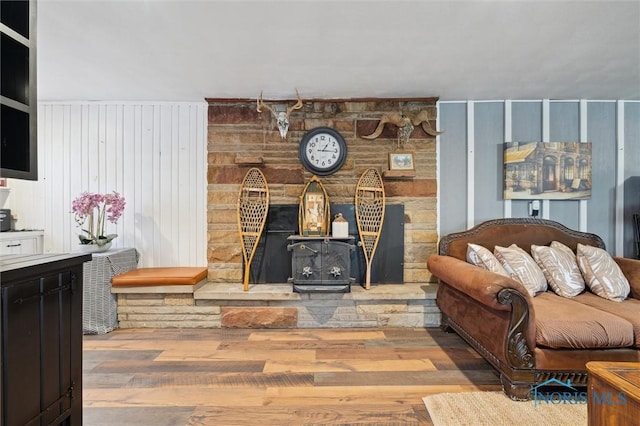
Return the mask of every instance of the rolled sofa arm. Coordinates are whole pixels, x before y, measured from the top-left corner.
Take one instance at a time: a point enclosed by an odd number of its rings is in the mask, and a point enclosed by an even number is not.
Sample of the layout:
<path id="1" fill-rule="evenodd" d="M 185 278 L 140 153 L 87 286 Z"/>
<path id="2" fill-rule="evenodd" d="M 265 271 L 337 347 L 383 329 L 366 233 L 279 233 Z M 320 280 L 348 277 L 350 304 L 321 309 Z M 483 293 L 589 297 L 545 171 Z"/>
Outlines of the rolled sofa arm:
<path id="1" fill-rule="evenodd" d="M 510 311 L 511 307 L 499 302 L 498 294 L 505 289 L 513 289 L 516 293 L 520 293 L 532 311 L 530 296 L 522 284 L 508 277 L 488 271 L 451 256 L 433 255 L 427 259 L 427 266 L 431 273 L 445 283 L 492 309 Z"/>
<path id="2" fill-rule="evenodd" d="M 446 285 L 453 288 L 490 309 L 494 311 L 507 311 L 510 319 L 508 325 L 504 331 L 503 341 L 504 360 L 513 368 L 519 368 L 530 369 L 534 367 L 533 349 L 535 345 L 536 328 L 535 323 L 535 315 L 532 298 L 522 284 L 510 278 L 483 269 L 451 256 L 433 255 L 427 259 L 428 269 L 441 281 L 441 285 Z M 489 341 L 481 343 L 489 348 Z"/>
<path id="3" fill-rule="evenodd" d="M 614 257 L 614 259 L 621 269 L 623 273 L 629 282 L 631 289 L 631 296 L 635 299 L 640 299 L 640 259 L 636 259 L 619 257 Z"/>

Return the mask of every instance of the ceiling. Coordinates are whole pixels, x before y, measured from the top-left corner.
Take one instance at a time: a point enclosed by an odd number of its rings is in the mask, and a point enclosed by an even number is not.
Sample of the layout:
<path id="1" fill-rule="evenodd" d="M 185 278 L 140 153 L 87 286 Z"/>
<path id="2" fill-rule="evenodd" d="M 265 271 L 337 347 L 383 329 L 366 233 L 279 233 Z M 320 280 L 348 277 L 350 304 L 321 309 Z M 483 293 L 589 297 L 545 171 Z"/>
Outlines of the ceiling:
<path id="1" fill-rule="evenodd" d="M 442 100 L 538 99 L 640 99 L 640 1 L 417 1 L 311 0 L 285 1 L 199 0 L 38 0 L 37 50 L 38 66 L 38 98 L 42 101 L 194 101 L 206 98 L 255 98 L 262 90 L 266 99 L 295 98 L 295 87 L 304 98 L 410 97 L 438 97 Z"/>

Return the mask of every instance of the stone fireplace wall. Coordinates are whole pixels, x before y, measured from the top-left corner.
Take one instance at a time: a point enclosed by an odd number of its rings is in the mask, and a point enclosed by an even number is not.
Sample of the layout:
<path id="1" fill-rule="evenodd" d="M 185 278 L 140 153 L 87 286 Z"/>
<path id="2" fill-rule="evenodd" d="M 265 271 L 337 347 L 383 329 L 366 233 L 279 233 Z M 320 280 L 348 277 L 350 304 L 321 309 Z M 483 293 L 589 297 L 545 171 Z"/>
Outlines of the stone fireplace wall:
<path id="1" fill-rule="evenodd" d="M 379 139 L 367 140 L 360 137 L 374 132 L 383 113 L 411 110 L 429 110 L 431 127 L 435 129 L 437 98 L 419 99 L 392 99 L 304 100 L 303 108 L 290 114 L 290 127 L 285 141 L 281 139 L 274 119 L 268 111 L 257 113 L 255 99 L 208 99 L 208 255 L 209 278 L 211 282 L 234 283 L 241 285 L 243 262 L 237 222 L 237 201 L 240 184 L 249 167 L 259 167 L 267 179 L 272 204 L 297 204 L 304 186 L 312 175 L 301 164 L 298 157 L 298 144 L 306 131 L 321 126 L 328 126 L 340 132 L 347 142 L 348 156 L 345 165 L 335 174 L 321 178 L 332 203 L 353 203 L 356 184 L 361 174 L 372 166 L 382 173 L 388 169 L 388 153 L 397 147 L 397 127 L 388 123 Z M 384 178 L 387 204 L 403 204 L 405 209 L 404 282 L 409 283 L 425 283 L 433 281 L 426 267 L 426 258 L 437 251 L 436 214 L 436 140 L 417 125 L 403 150 L 414 151 L 416 169 L 415 178 Z M 264 100 L 268 105 L 281 109 L 293 104 L 295 100 Z"/>

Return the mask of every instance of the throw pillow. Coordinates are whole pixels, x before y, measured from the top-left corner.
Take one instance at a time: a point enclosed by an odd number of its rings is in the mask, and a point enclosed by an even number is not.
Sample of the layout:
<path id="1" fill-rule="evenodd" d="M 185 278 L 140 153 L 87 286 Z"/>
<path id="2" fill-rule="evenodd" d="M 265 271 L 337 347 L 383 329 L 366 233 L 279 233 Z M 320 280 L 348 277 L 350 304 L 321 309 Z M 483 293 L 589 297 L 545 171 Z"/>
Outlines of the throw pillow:
<path id="1" fill-rule="evenodd" d="M 547 282 L 543 273 L 530 255 L 526 251 L 514 244 L 507 248 L 499 246 L 494 247 L 494 253 L 497 258 L 510 276 L 514 279 L 522 283 L 532 297 L 547 290 Z"/>
<path id="2" fill-rule="evenodd" d="M 501 264 L 496 258 L 490 250 L 480 245 L 469 243 L 468 245 L 466 258 L 469 263 L 482 268 L 508 277 L 509 275 Z"/>
<path id="3" fill-rule="evenodd" d="M 532 256 L 542 271 L 549 285 L 556 294 L 565 297 L 573 297 L 583 292 L 585 288 L 585 283 L 577 264 L 575 255 L 570 248 L 561 243 L 555 241 L 549 246 L 544 246 L 532 245 L 531 250 Z"/>
<path id="4" fill-rule="evenodd" d="M 615 301 L 624 301 L 630 292 L 630 286 L 628 281 L 617 264 L 609 254 L 605 250 L 595 247 L 586 245 L 578 244 L 576 256 L 578 264 L 587 285 L 593 293 L 604 298 Z"/>

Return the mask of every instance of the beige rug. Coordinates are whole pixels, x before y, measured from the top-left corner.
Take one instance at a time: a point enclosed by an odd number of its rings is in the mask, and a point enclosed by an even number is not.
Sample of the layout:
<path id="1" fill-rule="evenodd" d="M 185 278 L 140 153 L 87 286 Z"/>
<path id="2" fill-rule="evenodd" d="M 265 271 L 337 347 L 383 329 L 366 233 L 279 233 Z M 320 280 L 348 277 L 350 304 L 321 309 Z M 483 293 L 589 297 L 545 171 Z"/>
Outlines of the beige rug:
<path id="1" fill-rule="evenodd" d="M 587 404 L 550 404 L 538 402 L 535 407 L 533 401 L 519 402 L 510 400 L 503 392 L 469 392 L 467 393 L 446 393 L 431 395 L 423 398 L 434 426 L 479 425 L 489 426 L 522 425 L 574 426 L 587 424 Z"/>

